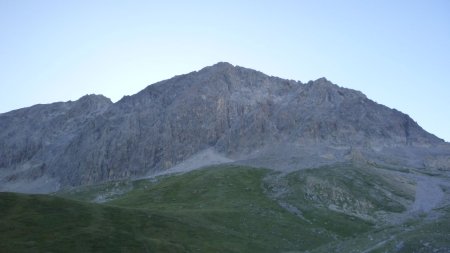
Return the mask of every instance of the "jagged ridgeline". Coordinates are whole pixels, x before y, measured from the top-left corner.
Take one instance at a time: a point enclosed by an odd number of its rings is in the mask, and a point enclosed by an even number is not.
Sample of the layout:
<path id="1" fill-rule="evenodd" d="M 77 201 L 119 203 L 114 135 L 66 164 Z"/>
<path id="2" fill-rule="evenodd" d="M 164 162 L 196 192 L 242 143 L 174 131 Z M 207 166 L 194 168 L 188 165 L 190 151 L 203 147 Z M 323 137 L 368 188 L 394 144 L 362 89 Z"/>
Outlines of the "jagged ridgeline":
<path id="1" fill-rule="evenodd" d="M 372 101 L 360 92 L 340 87 L 323 78 L 305 83 L 269 76 L 257 71 L 224 63 L 219 63 L 195 72 L 174 77 L 151 85 L 135 95 L 125 97 L 115 103 L 102 96 L 88 95 L 74 102 L 62 102 L 31 107 L 0 114 L 0 190 L 27 192 L 52 192 L 64 187 L 98 183 L 104 181 L 139 177 L 164 171 L 198 167 L 219 163 L 233 163 L 289 171 L 350 161 L 422 169 L 431 171 L 450 169 L 449 144 L 425 131 L 407 115 Z"/>

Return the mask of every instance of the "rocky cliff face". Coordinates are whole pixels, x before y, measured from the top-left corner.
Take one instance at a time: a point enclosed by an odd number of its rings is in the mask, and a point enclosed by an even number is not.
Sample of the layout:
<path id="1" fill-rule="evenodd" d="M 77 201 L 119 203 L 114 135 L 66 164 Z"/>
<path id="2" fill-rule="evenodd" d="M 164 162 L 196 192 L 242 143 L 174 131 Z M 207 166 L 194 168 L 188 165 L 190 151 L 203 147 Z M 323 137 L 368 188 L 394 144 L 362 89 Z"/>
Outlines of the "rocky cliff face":
<path id="1" fill-rule="evenodd" d="M 40 105 L 14 111 L 0 115 L 0 166 L 4 186 L 19 181 L 34 181 L 42 177 L 51 182 L 53 187 L 86 184 L 107 180 L 139 176 L 168 169 L 205 150 L 210 150 L 238 163 L 282 169 L 295 169 L 354 159 L 385 161 L 391 164 L 420 167 L 442 163 L 450 153 L 447 145 L 444 141 L 425 131 L 407 115 L 374 102 L 358 91 L 342 88 L 323 78 L 304 83 L 268 76 L 260 72 L 224 63 L 219 63 L 212 66 L 151 85 L 133 96 L 127 96 L 113 104 L 103 96 L 86 96 L 75 102 Z M 430 162 L 434 156 L 439 156 L 439 162 Z"/>
<path id="2" fill-rule="evenodd" d="M 38 105 L 5 113 L 0 115 L 0 190 L 9 190 L 45 192 L 59 188 L 59 169 L 50 166 L 80 134 L 80 130 L 89 122 L 106 111 L 112 103 L 107 97 L 92 95 L 87 95 L 74 102 L 62 102 L 44 105 Z"/>

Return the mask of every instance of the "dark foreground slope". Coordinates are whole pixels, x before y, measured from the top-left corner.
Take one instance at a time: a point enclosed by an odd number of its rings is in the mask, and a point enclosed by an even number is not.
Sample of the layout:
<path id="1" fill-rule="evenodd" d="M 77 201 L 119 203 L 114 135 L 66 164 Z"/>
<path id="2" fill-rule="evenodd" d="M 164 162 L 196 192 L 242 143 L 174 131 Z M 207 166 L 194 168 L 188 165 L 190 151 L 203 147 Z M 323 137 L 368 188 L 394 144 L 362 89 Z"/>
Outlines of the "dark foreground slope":
<path id="1" fill-rule="evenodd" d="M 81 185 L 146 175 L 169 169 L 200 153 L 207 151 L 222 158 L 218 160 L 282 170 L 293 170 L 353 160 L 362 160 L 382 164 L 429 169 L 450 169 L 450 149 L 447 143 L 424 130 L 409 116 L 372 101 L 360 92 L 340 87 L 323 78 L 305 83 L 269 76 L 257 71 L 224 63 L 219 63 L 212 66 L 151 85 L 135 95 L 125 97 L 114 104 L 102 96 L 87 96 L 75 102 L 40 105 L 14 111 L 0 115 L 0 190 L 31 192 L 51 192 L 60 187 Z"/>
<path id="2" fill-rule="evenodd" d="M 0 248 L 8 252 L 192 252 L 385 252 L 448 252 L 450 248 L 450 231 L 448 203 L 442 200 L 431 211 L 416 213 L 410 211 L 415 202 L 415 191 L 418 184 L 409 173 L 372 167 L 358 167 L 348 164 L 337 167 L 325 167 L 319 170 L 306 170 L 301 173 L 281 174 L 262 169 L 231 166 L 220 166 L 179 175 L 161 177 L 135 181 L 119 181 L 100 185 L 83 187 L 59 193 L 55 196 L 0 193 Z"/>
<path id="3" fill-rule="evenodd" d="M 317 237 L 309 235 L 311 227 L 282 209 L 269 199 L 265 197 L 260 188 L 261 178 L 267 172 L 262 170 L 233 169 L 229 170 L 212 170 L 205 173 L 195 173 L 173 178 L 163 179 L 159 184 L 145 181 L 136 182 L 135 189 L 121 198 L 103 205 L 87 203 L 48 196 L 31 196 L 1 193 L 1 224 L 0 243 L 3 249 L 14 252 L 29 252 L 29 250 L 64 252 L 243 252 L 271 252 L 299 248 L 312 248 L 332 239 L 328 234 Z M 219 177 L 224 185 L 216 185 Z"/>

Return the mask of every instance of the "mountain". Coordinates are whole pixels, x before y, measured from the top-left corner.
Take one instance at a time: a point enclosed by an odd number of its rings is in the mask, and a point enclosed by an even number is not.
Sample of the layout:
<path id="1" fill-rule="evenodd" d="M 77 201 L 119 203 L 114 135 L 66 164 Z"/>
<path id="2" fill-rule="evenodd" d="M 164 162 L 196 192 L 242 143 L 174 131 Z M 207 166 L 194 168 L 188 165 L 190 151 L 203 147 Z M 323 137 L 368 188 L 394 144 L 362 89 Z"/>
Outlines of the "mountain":
<path id="1" fill-rule="evenodd" d="M 361 92 L 340 87 L 323 78 L 305 83 L 268 76 L 260 72 L 226 63 L 218 64 L 151 85 L 135 95 L 125 97 L 115 103 L 100 95 L 87 95 L 76 101 L 39 105 L 0 114 L 0 248 L 7 252 L 286 252 L 450 252 L 450 144 L 427 132 L 407 115 L 370 100 Z M 3 191 L 23 192 L 34 194 L 12 193 Z"/>
<path id="2" fill-rule="evenodd" d="M 219 163 L 230 163 L 270 168 L 283 171 L 288 171 L 346 162 L 377 164 L 385 166 L 408 167 L 430 171 L 450 170 L 450 145 L 437 137 L 425 131 L 410 116 L 376 103 L 360 92 L 340 87 L 323 78 L 305 83 L 269 76 L 257 71 L 224 63 L 219 63 L 196 72 L 178 76 L 151 85 L 135 95 L 125 97 L 115 103 L 102 96 L 90 95 L 73 102 L 39 105 L 0 114 L 0 190 L 24 192 L 52 192 L 65 187 L 82 185 L 127 178 L 136 178 L 148 175 L 199 167 Z"/>

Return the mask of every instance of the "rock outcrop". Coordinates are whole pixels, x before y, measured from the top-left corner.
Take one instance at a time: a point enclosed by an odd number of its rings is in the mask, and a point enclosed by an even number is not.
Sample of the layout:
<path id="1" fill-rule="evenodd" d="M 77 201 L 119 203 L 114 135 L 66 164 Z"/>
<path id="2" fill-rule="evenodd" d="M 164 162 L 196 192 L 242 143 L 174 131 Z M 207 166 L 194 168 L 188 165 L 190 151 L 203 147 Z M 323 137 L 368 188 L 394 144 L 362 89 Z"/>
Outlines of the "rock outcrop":
<path id="1" fill-rule="evenodd" d="M 206 150 L 210 150 L 238 163 L 281 169 L 296 169 L 338 162 L 366 159 L 374 162 L 423 168 L 431 164 L 435 167 L 449 160 L 450 150 L 447 143 L 424 130 L 407 115 L 374 102 L 360 92 L 340 87 L 323 78 L 305 83 L 272 77 L 257 71 L 224 63 L 219 63 L 212 66 L 151 85 L 133 96 L 126 96 L 114 104 L 102 96 L 87 96 L 73 102 L 39 105 L 6 113 L 0 115 L 0 174 L 4 190 L 20 182 L 32 182 L 44 176 L 50 183 L 48 192 L 62 186 L 88 184 L 109 180 L 140 176 L 168 169 Z M 433 157 L 439 157 L 439 162 L 432 162 Z"/>

